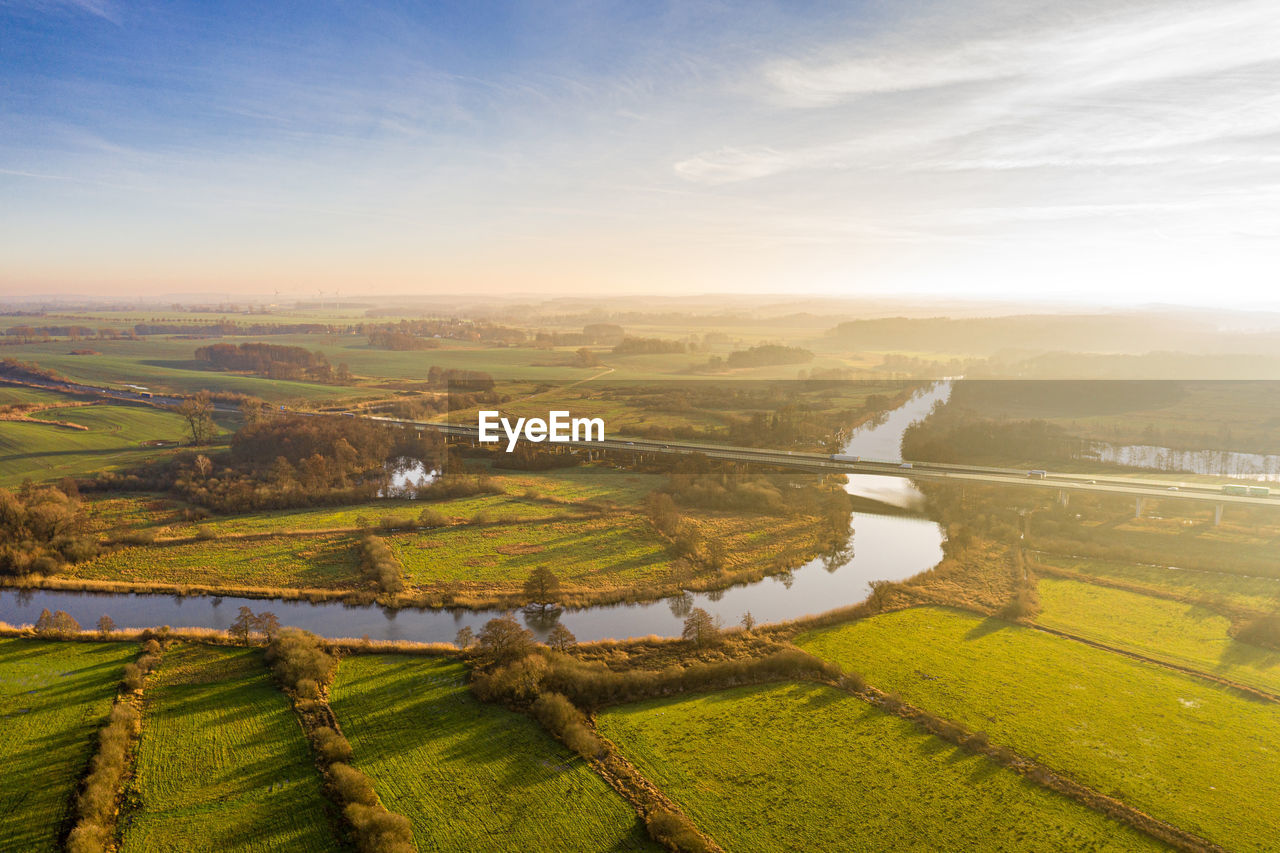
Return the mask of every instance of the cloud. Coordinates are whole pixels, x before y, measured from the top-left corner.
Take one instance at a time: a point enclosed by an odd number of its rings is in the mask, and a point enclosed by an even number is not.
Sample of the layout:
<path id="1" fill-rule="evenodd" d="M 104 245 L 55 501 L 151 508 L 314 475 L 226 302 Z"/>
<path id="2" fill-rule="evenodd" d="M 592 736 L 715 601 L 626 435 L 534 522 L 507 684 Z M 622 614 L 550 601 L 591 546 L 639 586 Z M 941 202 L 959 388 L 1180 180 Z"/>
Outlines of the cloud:
<path id="1" fill-rule="evenodd" d="M 114 3 L 109 0 L 0 0 L 0 7 L 6 6 L 12 8 L 24 9 L 41 14 L 51 14 L 78 11 L 103 19 L 120 27 L 121 23 L 119 12 Z"/>

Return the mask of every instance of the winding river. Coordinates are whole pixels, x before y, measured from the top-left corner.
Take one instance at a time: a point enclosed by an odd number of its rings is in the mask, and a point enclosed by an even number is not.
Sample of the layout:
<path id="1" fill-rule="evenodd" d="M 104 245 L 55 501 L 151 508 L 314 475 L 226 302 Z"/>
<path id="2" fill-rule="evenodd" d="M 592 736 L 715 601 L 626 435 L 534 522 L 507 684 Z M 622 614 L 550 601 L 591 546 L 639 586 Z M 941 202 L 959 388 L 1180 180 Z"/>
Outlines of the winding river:
<path id="1" fill-rule="evenodd" d="M 853 515 L 847 548 L 833 557 L 815 559 L 789 573 L 718 591 L 689 593 L 654 602 L 570 609 L 547 617 L 522 612 L 526 624 L 542 639 L 558 619 L 581 641 L 680 634 L 686 614 L 699 606 L 729 625 L 737 624 L 748 610 L 759 624 L 789 620 L 856 603 L 868 596 L 871 580 L 901 580 L 934 566 L 942 557 L 943 533 L 937 524 L 925 518 L 857 512 Z M 0 620 L 12 624 L 32 624 L 43 609 L 63 610 L 88 627 L 106 613 L 123 629 L 161 626 L 227 629 L 241 606 L 274 612 L 283 624 L 298 626 L 327 637 L 426 642 L 452 642 L 458 630 L 466 625 L 477 631 L 500 611 L 452 609 L 386 609 L 375 606 L 207 596 L 181 596 L 1 589 Z M 881 460 L 900 460 L 900 438 L 907 426 L 927 415 L 935 402 L 950 395 L 950 383 L 942 382 L 922 392 L 880 420 L 854 431 L 843 452 Z M 907 479 L 852 475 L 846 489 L 853 494 L 904 507 L 917 506 L 922 497 Z"/>

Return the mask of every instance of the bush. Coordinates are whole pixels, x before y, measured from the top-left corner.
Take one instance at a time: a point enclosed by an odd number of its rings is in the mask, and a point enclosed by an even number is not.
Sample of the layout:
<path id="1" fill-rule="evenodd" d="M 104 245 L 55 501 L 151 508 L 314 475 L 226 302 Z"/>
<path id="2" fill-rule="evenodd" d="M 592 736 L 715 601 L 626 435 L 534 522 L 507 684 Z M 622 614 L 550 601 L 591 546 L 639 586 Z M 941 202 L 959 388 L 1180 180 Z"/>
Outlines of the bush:
<path id="1" fill-rule="evenodd" d="M 351 759 L 353 752 L 349 743 L 345 737 L 330 727 L 321 726 L 313 732 L 317 750 L 326 765 L 336 762 L 345 762 Z"/>
<path id="2" fill-rule="evenodd" d="M 646 819 L 646 827 L 654 840 L 676 850 L 689 853 L 702 853 L 713 849 L 703 838 L 689 820 L 682 815 L 668 810 L 656 810 Z"/>
<path id="3" fill-rule="evenodd" d="M 326 651 L 318 637 L 301 629 L 289 627 L 280 630 L 266 647 L 265 660 L 282 684 L 294 691 L 314 689 L 318 696 L 319 686 L 328 683 L 337 665 L 336 659 Z"/>
<path id="4" fill-rule="evenodd" d="M 535 717 L 542 725 L 559 738 L 571 749 L 586 758 L 599 757 L 605 752 L 604 745 L 591 729 L 582 713 L 564 695 L 557 693 L 543 693 L 537 698 L 531 709 Z"/>
<path id="5" fill-rule="evenodd" d="M 361 540 L 361 567 L 363 576 L 370 580 L 384 592 L 391 594 L 397 594 L 403 591 L 405 586 L 403 565 L 383 540 L 376 536 L 368 535 Z M 393 525 L 402 522 L 405 527 L 412 528 L 415 523 L 410 519 L 394 519 L 382 518 L 383 529 L 394 529 Z"/>

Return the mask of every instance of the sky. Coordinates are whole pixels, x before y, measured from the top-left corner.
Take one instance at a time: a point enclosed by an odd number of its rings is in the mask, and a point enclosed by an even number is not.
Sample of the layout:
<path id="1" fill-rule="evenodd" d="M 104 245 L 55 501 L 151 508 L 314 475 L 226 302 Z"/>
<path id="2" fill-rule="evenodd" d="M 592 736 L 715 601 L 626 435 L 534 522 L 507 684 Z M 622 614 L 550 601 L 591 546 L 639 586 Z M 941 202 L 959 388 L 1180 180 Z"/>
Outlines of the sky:
<path id="1" fill-rule="evenodd" d="M 1280 300 L 1280 19 L 1273 0 L 992 0 L 809 2 L 447 2 L 0 0 L 0 297 L 216 294 L 254 298 L 462 293 L 635 294 L 767 293 L 860 296 L 884 294 L 1246 306 Z"/>

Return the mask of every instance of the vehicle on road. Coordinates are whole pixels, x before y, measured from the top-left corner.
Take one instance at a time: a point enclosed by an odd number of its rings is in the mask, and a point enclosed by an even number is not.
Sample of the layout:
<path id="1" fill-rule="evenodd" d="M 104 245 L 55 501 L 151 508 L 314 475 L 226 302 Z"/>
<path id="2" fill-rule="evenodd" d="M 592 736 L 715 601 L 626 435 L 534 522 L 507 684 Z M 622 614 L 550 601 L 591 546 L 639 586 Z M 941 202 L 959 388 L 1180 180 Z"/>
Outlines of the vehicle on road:
<path id="1" fill-rule="evenodd" d="M 857 463 L 861 461 L 861 457 L 856 455 L 838 454 L 832 454 L 829 459 L 838 462 Z"/>
<path id="2" fill-rule="evenodd" d="M 1039 469 L 1034 469 L 1036 470 L 1032 470 L 1028 473 L 1028 477 L 1035 479 L 1045 479 L 1047 476 L 1047 471 Z"/>

